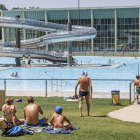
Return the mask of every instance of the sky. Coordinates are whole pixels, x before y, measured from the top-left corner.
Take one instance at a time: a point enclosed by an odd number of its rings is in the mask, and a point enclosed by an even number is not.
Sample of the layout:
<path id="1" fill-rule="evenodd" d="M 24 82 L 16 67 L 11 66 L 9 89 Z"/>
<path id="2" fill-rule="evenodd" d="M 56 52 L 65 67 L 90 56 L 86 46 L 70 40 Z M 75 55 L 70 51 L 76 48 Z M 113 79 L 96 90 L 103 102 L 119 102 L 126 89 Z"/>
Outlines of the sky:
<path id="1" fill-rule="evenodd" d="M 26 7 L 28 9 L 33 6 L 33 7 L 48 8 L 60 8 L 77 7 L 78 5 L 78 0 L 0 0 L 0 4 L 4 4 L 8 10 L 10 10 L 14 7 L 18 7 L 22 8 Z M 140 5 L 140 0 L 79 0 L 80 2 L 80 7 L 97 7 L 114 6 L 133 6 Z"/>

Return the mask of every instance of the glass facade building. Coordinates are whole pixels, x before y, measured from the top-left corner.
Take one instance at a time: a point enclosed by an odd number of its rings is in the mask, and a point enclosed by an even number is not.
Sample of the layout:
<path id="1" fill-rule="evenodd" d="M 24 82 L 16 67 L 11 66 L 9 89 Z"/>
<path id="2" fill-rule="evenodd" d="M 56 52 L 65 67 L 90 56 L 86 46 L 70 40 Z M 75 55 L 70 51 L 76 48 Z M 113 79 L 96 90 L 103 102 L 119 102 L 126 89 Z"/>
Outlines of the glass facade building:
<path id="1" fill-rule="evenodd" d="M 19 10 L 7 11 L 3 11 L 1 15 L 5 17 L 14 17 L 19 14 L 21 18 L 33 19 L 42 21 L 55 23 L 62 24 L 67 24 L 68 20 L 72 22 L 72 25 L 79 25 L 84 26 L 93 27 L 97 30 L 97 34 L 96 38 L 87 40 L 80 41 L 76 41 L 72 42 L 72 47 L 73 51 L 85 50 L 98 51 L 108 50 L 109 51 L 121 51 L 125 49 L 126 47 L 130 50 L 134 50 L 136 49 L 140 51 L 140 38 L 139 36 L 140 32 L 139 27 L 140 29 L 139 21 L 140 23 L 140 9 L 139 5 L 134 7 L 130 6 L 131 7 L 112 7 L 90 8 L 80 8 L 80 12 L 79 10 L 80 15 L 80 19 L 78 21 L 78 9 L 76 8 L 51 9 L 36 9 L 24 10 L 26 9 Z M 46 32 L 36 31 L 31 30 L 21 29 L 21 39 L 27 39 L 36 38 L 46 34 Z M 4 28 L 2 31 L 2 41 L 6 42 L 7 41 L 14 41 L 15 39 L 15 29 L 13 28 Z M 51 50 L 67 50 L 67 42 L 62 42 L 64 43 L 54 43 L 47 45 L 46 49 Z"/>

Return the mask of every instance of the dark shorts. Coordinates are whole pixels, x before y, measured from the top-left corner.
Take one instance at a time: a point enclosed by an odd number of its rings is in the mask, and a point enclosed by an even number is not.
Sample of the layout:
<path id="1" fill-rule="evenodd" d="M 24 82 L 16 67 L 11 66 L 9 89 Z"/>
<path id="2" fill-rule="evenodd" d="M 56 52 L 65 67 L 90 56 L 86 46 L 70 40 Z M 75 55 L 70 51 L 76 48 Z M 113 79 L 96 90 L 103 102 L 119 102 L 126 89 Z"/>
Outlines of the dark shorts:
<path id="1" fill-rule="evenodd" d="M 79 91 L 79 94 L 82 96 L 87 96 L 89 93 L 89 91 Z"/>
<path id="2" fill-rule="evenodd" d="M 28 64 L 30 64 L 30 60 L 28 60 Z"/>
<path id="3" fill-rule="evenodd" d="M 136 87 L 136 94 L 140 94 L 140 88 Z"/>

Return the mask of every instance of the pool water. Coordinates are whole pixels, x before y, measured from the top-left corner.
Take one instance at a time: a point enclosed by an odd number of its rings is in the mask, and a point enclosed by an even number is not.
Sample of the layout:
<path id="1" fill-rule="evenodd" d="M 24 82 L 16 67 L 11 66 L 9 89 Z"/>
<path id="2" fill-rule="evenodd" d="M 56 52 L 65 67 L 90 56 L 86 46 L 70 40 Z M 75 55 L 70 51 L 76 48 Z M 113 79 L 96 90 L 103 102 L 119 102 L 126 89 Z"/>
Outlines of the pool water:
<path id="1" fill-rule="evenodd" d="M 75 57 L 78 61 L 78 62 L 83 64 L 91 59 L 91 64 L 107 64 L 110 58 L 112 62 L 113 60 L 117 66 L 118 65 L 120 66 L 116 68 L 90 68 L 58 68 L 60 67 L 54 68 L 47 68 L 49 67 L 43 68 L 38 68 L 40 67 L 32 68 L 23 68 L 25 67 L 19 68 L 11 68 L 3 70 L 0 70 L 0 78 L 9 78 L 14 80 L 10 80 L 6 81 L 6 88 L 9 89 L 25 89 L 34 90 L 32 89 L 39 90 L 43 90 L 46 88 L 45 85 L 45 81 L 43 80 L 39 81 L 35 80 L 30 81 L 24 80 L 25 81 L 17 80 L 18 79 L 50 79 L 54 78 L 59 79 L 77 79 L 82 76 L 82 71 L 86 71 L 88 72 L 88 76 L 92 79 L 135 79 L 135 78 L 138 73 L 138 65 L 140 62 L 140 58 L 134 59 L 134 57 L 86 57 L 77 57 L 79 56 Z M 129 83 L 132 81 L 116 81 L 118 82 L 112 81 L 105 81 L 99 80 L 101 81 L 92 81 L 93 89 L 93 90 L 100 91 L 107 91 L 114 90 L 129 91 Z M 72 81 L 68 80 L 62 81 L 58 80 L 60 81 L 55 80 L 54 82 L 53 80 L 53 89 L 56 90 L 74 90 L 76 82 L 78 82 L 76 80 Z M 1 56 L 0 63 L 14 63 L 15 59 L 13 58 L 2 58 Z M 12 77 L 9 75 L 13 72 L 18 72 L 19 76 L 20 77 Z M 51 90 L 52 87 L 51 80 L 47 82 L 48 87 L 47 85 L 48 90 Z M 3 82 L 2 80 L 0 81 L 1 85 L 0 88 L 3 88 Z M 123 67 L 123 63 L 126 63 L 126 67 Z M 47 71 L 47 74 L 44 74 L 45 71 Z M 56 87 L 57 81 L 59 86 L 57 86 Z"/>

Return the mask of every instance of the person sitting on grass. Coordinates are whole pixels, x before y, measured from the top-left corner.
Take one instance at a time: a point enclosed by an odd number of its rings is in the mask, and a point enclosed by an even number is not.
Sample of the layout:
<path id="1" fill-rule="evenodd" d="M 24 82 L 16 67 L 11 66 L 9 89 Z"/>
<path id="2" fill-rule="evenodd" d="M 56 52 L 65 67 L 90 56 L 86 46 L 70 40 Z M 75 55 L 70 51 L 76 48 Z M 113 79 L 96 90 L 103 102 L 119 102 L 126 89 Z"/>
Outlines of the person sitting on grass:
<path id="1" fill-rule="evenodd" d="M 50 121 L 51 125 L 55 126 L 54 127 L 54 130 L 57 130 L 62 131 L 60 130 L 64 131 L 62 130 L 68 130 L 72 128 L 72 122 L 71 122 L 63 115 L 62 114 L 62 107 L 60 106 L 56 106 L 55 108 L 55 112 L 54 112 Z M 64 123 L 64 121 L 68 122 L 69 123 Z"/>
<path id="2" fill-rule="evenodd" d="M 48 120 L 48 119 L 49 118 L 45 117 L 44 118 L 39 120 L 39 112 L 42 116 L 43 114 L 43 112 L 40 106 L 36 104 L 34 104 L 34 100 L 32 96 L 29 96 L 27 99 L 27 101 L 29 105 L 24 108 L 24 120 L 25 118 L 24 123 L 24 125 L 27 127 L 36 127 L 44 125 Z"/>
<path id="3" fill-rule="evenodd" d="M 137 98 L 137 104 L 139 104 L 140 103 L 139 100 L 140 88 L 140 76 L 138 75 L 135 77 L 137 78 L 134 83 L 134 86 L 136 86 L 136 90 Z"/>
<path id="4" fill-rule="evenodd" d="M 2 110 L 2 118 L 6 118 L 9 124 L 10 123 L 11 123 L 15 125 L 20 125 L 24 123 L 24 119 L 20 119 L 18 120 L 16 116 L 16 110 L 14 105 L 13 104 L 14 100 L 13 102 L 13 98 L 10 97 L 6 99 L 6 104 L 3 105 Z"/>

